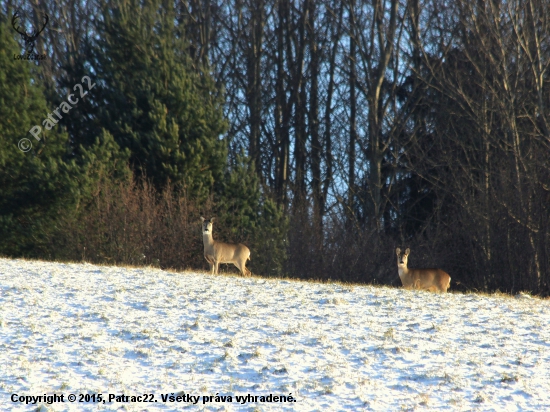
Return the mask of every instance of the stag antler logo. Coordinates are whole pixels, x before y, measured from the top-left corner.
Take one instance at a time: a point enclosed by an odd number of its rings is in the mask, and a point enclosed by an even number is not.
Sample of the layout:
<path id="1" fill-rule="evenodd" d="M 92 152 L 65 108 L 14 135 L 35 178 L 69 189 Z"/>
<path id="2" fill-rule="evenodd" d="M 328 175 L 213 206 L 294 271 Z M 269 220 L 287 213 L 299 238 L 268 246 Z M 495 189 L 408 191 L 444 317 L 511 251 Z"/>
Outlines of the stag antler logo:
<path id="1" fill-rule="evenodd" d="M 39 18 L 43 23 L 41 28 L 38 28 L 31 23 L 32 29 L 31 33 L 28 33 L 24 24 L 29 20 L 24 12 L 17 8 L 12 18 L 12 25 L 15 30 L 21 35 L 25 43 L 25 52 L 30 55 L 34 50 L 35 45 L 34 43 L 46 26 L 49 20 L 49 16 L 45 13 L 38 13 Z"/>

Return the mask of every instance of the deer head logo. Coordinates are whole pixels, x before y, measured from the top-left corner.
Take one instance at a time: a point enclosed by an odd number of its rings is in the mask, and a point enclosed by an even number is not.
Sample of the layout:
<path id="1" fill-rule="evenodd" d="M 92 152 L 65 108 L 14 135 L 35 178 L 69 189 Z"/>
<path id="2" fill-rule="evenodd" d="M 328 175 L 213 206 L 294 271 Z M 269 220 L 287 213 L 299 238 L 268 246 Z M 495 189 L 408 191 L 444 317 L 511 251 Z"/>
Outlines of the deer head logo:
<path id="1" fill-rule="evenodd" d="M 28 20 L 26 13 L 18 9 L 15 12 L 12 18 L 12 25 L 15 30 L 21 35 L 25 43 L 25 51 L 28 55 L 33 52 L 35 47 L 34 43 L 46 26 L 49 20 L 49 16 L 45 13 L 38 13 L 38 20 L 42 21 L 41 28 L 38 28 L 32 24 L 32 30 L 29 34 L 26 29 L 25 24 Z"/>

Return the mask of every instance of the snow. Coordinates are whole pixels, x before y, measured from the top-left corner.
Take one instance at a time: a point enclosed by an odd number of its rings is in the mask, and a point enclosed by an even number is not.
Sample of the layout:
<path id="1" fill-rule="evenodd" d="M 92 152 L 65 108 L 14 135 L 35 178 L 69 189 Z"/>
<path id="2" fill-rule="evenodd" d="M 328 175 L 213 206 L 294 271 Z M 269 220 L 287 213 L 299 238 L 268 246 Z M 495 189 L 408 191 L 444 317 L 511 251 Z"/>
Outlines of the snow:
<path id="1" fill-rule="evenodd" d="M 550 410 L 550 301 L 523 294 L 517 298 L 502 295 L 438 294 L 382 287 L 316 283 L 187 272 L 177 273 L 151 268 L 132 268 L 0 259 L 0 409 L 18 411 L 156 410 L 301 411 L 483 410 L 530 411 Z M 107 401 L 108 394 L 132 396 L 153 394 L 155 402 L 144 403 Z M 25 396 L 51 395 L 64 395 L 64 402 L 24 404 Z M 103 402 L 68 402 L 68 394 L 103 396 Z M 292 396 L 295 402 L 262 402 L 260 396 Z M 215 396 L 232 396 L 231 402 L 216 402 Z M 180 396 L 179 402 L 163 401 L 162 396 Z M 236 401 L 236 396 L 259 396 L 255 399 Z M 24 401 L 11 401 L 14 394 Z M 198 397 L 195 405 L 189 395 Z"/>

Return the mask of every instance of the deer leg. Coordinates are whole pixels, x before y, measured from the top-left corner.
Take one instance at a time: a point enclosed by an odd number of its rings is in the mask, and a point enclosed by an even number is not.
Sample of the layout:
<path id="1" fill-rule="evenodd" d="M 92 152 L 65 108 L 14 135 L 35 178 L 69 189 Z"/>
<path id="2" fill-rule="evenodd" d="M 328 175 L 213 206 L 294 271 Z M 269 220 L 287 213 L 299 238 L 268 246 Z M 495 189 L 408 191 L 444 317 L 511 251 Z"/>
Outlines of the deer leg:
<path id="1" fill-rule="evenodd" d="M 209 265 L 209 268 L 212 275 L 214 272 L 214 266 L 213 262 L 209 257 L 205 256 L 205 258 L 207 261 Z"/>
<path id="2" fill-rule="evenodd" d="M 248 272 L 249 272 L 245 265 L 246 265 L 246 259 L 245 259 L 235 263 L 235 265 L 240 271 L 242 276 L 245 277 L 249 276 Z"/>

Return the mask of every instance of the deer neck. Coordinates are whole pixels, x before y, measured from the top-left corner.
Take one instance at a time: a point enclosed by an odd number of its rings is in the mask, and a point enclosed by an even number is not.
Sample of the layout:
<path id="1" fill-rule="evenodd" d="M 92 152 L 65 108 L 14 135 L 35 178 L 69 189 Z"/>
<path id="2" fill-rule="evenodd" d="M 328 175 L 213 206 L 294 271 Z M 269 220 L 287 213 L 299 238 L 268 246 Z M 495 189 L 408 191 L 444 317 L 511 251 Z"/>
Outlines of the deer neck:
<path id="1" fill-rule="evenodd" d="M 208 233 L 208 234 L 203 233 L 203 242 L 205 246 L 213 246 L 215 242 L 214 241 L 212 235 L 212 233 Z"/>
<path id="2" fill-rule="evenodd" d="M 401 278 L 408 275 L 409 271 L 410 270 L 406 267 L 408 266 L 398 266 L 398 273 L 400 278 Z"/>

